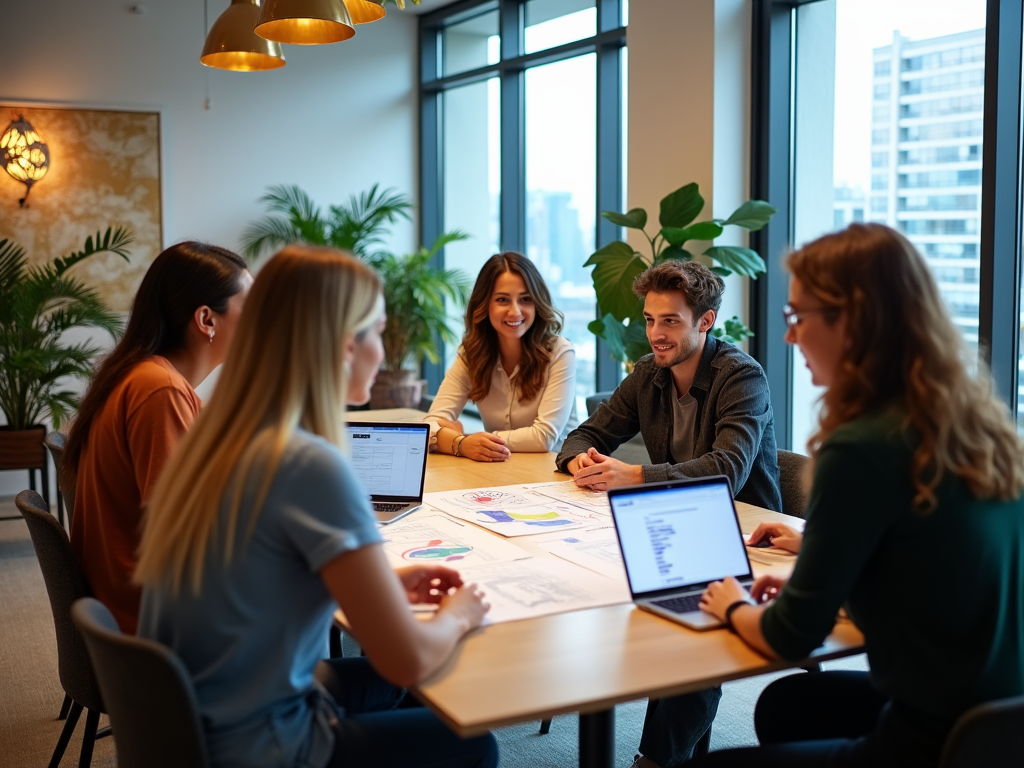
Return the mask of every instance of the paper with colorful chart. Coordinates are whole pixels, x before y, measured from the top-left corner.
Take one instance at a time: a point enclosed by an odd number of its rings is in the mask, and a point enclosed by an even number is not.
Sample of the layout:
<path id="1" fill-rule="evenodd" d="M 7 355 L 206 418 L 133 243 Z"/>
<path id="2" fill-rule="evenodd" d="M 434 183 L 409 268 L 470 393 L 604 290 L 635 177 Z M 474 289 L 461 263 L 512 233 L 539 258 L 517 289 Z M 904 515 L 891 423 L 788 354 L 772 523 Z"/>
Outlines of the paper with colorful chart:
<path id="1" fill-rule="evenodd" d="M 532 557 L 529 552 L 505 540 L 489 534 L 472 525 L 441 514 L 422 516 L 414 515 L 382 528 L 381 532 L 384 537 L 383 547 L 390 563 L 395 567 L 417 564 L 433 564 L 446 565 L 459 570 L 472 565 L 519 560 Z"/>
<path id="2" fill-rule="evenodd" d="M 536 542 L 538 547 L 563 559 L 618 581 L 625 585 L 627 582 L 618 541 L 613 525 L 603 525 L 579 530 L 575 530 Z"/>
<path id="3" fill-rule="evenodd" d="M 528 560 L 480 565 L 463 568 L 459 571 L 466 582 L 477 584 L 492 607 L 484 618 L 484 624 L 492 624 L 629 602 L 631 597 L 627 584 L 600 575 L 555 558 L 535 558 Z"/>
<path id="4" fill-rule="evenodd" d="M 580 527 L 594 522 L 592 515 L 584 508 L 534 491 L 525 486 L 503 486 L 497 487 L 429 493 L 424 495 L 424 503 L 455 517 L 468 521 L 506 537 L 522 536 Z"/>

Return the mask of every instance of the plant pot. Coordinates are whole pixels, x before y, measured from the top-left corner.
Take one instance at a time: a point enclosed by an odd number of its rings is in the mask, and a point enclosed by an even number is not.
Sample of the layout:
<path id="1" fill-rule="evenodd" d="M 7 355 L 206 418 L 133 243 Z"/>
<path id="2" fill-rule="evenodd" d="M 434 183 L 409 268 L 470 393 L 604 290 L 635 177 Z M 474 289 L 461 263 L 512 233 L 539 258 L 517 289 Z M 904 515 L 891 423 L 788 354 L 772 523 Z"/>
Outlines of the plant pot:
<path id="1" fill-rule="evenodd" d="M 418 371 L 404 369 L 397 371 L 379 371 L 376 380 L 371 389 L 370 407 L 374 409 L 391 408 L 417 408 L 426 386 L 426 380 L 418 378 Z"/>
<path id="2" fill-rule="evenodd" d="M 28 429 L 22 430 L 14 430 L 7 426 L 0 426 L 0 470 L 43 469 L 47 467 L 46 449 L 43 442 L 46 435 L 46 427 L 37 425 Z"/>

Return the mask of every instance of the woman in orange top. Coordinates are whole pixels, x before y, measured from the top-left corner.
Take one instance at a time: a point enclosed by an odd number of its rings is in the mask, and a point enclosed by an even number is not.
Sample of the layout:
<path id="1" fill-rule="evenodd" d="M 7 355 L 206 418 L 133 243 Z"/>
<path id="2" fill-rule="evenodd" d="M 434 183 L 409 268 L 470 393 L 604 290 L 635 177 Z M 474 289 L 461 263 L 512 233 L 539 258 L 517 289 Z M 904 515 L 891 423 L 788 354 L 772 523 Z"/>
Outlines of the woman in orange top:
<path id="1" fill-rule="evenodd" d="M 100 363 L 69 432 L 62 463 L 76 487 L 70 543 L 94 595 L 112 611 L 123 632 L 135 634 L 141 590 L 131 583 L 139 541 L 142 509 L 166 461 L 199 412 L 201 403 L 194 390 L 224 359 L 252 279 L 242 258 L 224 248 L 188 241 L 167 248 L 153 262 L 139 287 L 122 339 Z"/>

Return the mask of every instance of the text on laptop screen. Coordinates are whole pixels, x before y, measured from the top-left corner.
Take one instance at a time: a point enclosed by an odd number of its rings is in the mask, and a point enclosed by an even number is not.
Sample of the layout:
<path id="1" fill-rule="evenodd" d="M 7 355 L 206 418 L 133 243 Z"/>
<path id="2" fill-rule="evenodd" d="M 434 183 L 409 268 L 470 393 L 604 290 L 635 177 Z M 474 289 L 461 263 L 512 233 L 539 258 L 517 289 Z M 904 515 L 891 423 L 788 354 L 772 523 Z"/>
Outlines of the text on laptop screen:
<path id="1" fill-rule="evenodd" d="M 749 570 L 742 537 L 738 530 L 729 490 L 725 483 L 706 485 L 693 485 L 617 495 L 613 502 L 615 519 L 633 594 L 673 588 L 747 574 Z"/>
<path id="2" fill-rule="evenodd" d="M 356 473 L 371 496 L 396 496 L 415 497 L 420 494 L 423 463 L 426 459 L 426 441 L 423 429 L 418 427 L 358 427 L 349 425 L 347 429 L 351 448 L 352 462 Z"/>

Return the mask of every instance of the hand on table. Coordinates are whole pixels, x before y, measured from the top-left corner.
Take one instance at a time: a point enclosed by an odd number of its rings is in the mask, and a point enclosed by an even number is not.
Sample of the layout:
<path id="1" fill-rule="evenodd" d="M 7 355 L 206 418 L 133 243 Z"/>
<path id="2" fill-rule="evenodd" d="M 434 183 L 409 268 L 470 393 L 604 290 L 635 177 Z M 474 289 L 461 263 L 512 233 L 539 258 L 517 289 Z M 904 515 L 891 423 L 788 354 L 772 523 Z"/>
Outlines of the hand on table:
<path id="1" fill-rule="evenodd" d="M 437 565 L 414 565 L 395 569 L 406 591 L 407 597 L 410 603 L 440 603 L 451 590 L 463 586 L 463 580 L 457 571 L 448 567 Z"/>
<path id="2" fill-rule="evenodd" d="M 758 604 L 768 602 L 776 598 L 787 581 L 787 579 L 771 575 L 765 575 L 757 578 L 754 582 L 751 588 L 751 596 Z"/>
<path id="3" fill-rule="evenodd" d="M 794 553 L 799 553 L 802 541 L 802 533 L 791 527 L 780 523 L 769 522 L 771 523 L 760 523 L 750 536 L 747 542 L 747 546 L 753 546 L 764 540 L 768 540 L 773 548 L 779 548 Z"/>
<path id="4" fill-rule="evenodd" d="M 484 601 L 485 594 L 474 584 L 469 584 L 461 587 L 451 594 L 444 595 L 441 600 L 439 612 L 451 613 L 464 622 L 464 631 L 468 631 L 480 625 L 484 615 L 490 610 L 490 604 Z"/>
<path id="5" fill-rule="evenodd" d="M 595 463 L 593 459 L 590 458 L 587 452 L 584 452 L 579 454 L 567 463 L 566 468 L 569 472 L 575 476 L 578 470 L 582 468 L 591 466 Z"/>
<path id="6" fill-rule="evenodd" d="M 459 444 L 459 455 L 476 461 L 485 462 L 507 461 L 511 454 L 504 439 L 496 434 L 485 432 L 478 432 L 462 438 Z"/>
<path id="7" fill-rule="evenodd" d="M 444 429 L 450 429 L 460 435 L 464 434 L 464 428 L 460 420 L 451 421 L 441 418 L 436 419 L 439 428 Z"/>
<path id="8" fill-rule="evenodd" d="M 574 474 L 574 482 L 579 486 L 599 491 L 604 491 L 610 488 L 627 485 L 641 484 L 644 480 L 642 466 L 628 464 L 617 459 L 601 454 L 593 447 L 585 454 L 581 454 L 576 459 L 578 466 Z M 585 465 L 588 460 L 590 464 Z"/>
<path id="9" fill-rule="evenodd" d="M 706 612 L 711 614 L 724 622 L 726 609 L 738 600 L 748 600 L 753 604 L 751 596 L 743 586 L 733 577 L 728 577 L 724 580 L 712 582 L 707 588 L 701 597 L 700 608 Z"/>

